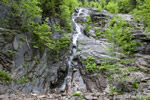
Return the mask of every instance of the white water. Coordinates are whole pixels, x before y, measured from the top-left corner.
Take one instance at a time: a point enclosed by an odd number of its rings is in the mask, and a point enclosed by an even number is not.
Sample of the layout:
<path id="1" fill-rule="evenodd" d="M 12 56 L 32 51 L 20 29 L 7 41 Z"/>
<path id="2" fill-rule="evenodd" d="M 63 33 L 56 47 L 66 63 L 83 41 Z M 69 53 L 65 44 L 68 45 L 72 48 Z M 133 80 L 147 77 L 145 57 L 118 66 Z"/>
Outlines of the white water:
<path id="1" fill-rule="evenodd" d="M 73 33 L 72 43 L 73 45 L 72 50 L 72 54 L 69 59 L 68 64 L 68 69 L 67 76 L 65 78 L 63 83 L 60 88 L 60 91 L 65 91 L 66 86 L 67 82 L 67 79 L 71 79 L 72 75 L 72 70 L 71 72 L 72 68 L 71 64 L 74 57 L 76 53 L 77 49 L 77 42 L 78 38 L 80 35 L 81 33 L 82 35 L 81 28 L 80 24 L 79 24 L 74 20 L 78 17 L 79 17 L 82 12 L 82 8 L 79 8 L 79 13 L 78 11 L 77 16 L 74 15 L 76 14 L 75 12 L 72 16 L 72 22 L 75 26 L 75 31 L 73 32 L 74 34 Z"/>

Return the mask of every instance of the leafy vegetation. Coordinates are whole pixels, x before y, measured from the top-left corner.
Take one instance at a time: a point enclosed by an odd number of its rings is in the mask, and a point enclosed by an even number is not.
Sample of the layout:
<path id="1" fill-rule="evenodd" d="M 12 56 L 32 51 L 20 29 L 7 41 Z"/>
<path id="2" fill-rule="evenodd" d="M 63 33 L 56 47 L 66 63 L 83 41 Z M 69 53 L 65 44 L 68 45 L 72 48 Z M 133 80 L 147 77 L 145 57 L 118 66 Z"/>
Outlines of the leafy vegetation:
<path id="1" fill-rule="evenodd" d="M 70 38 L 65 36 L 66 37 L 63 37 L 56 41 L 55 47 L 54 50 L 58 51 L 56 52 L 65 51 L 69 45 L 71 41 L 71 39 Z"/>
<path id="2" fill-rule="evenodd" d="M 7 50 L 8 53 L 12 56 L 14 56 L 16 53 L 15 52 L 11 50 Z"/>
<path id="3" fill-rule="evenodd" d="M 65 37 L 62 37 L 55 42 L 54 46 L 55 47 L 47 51 L 50 53 L 49 56 L 50 57 L 53 59 L 54 63 L 55 62 L 59 61 L 59 57 L 63 55 L 61 54 L 64 54 L 68 48 L 70 44 L 71 40 L 71 38 L 69 37 L 63 36 Z M 52 57 L 52 56 L 53 56 L 54 57 Z M 54 58 L 55 58 L 55 59 L 54 60 Z"/>
<path id="4" fill-rule="evenodd" d="M 105 32 L 105 37 L 109 39 L 109 41 L 113 42 L 119 46 L 126 54 L 130 54 L 133 53 L 137 44 L 136 45 L 136 41 L 133 40 L 133 36 L 131 35 L 130 34 L 131 29 L 128 25 L 122 18 L 118 17 L 113 17 L 111 21 L 110 22 L 110 26 Z"/>
<path id="5" fill-rule="evenodd" d="M 87 65 L 86 66 L 85 68 L 89 71 L 94 72 L 97 67 L 96 62 L 95 64 L 95 60 L 92 56 L 88 56 L 86 60 L 85 62 L 84 60 L 83 64 Z"/>
<path id="6" fill-rule="evenodd" d="M 148 0 L 144 0 L 144 4 L 141 0 L 138 1 L 140 2 L 138 2 L 140 6 L 139 6 L 134 10 L 134 14 L 137 19 L 140 20 L 144 21 L 145 26 L 147 27 L 146 30 L 148 33 L 150 30 L 150 12 L 149 14 L 150 10 L 150 7 L 149 9 L 150 3 L 150 1 Z"/>
<path id="7" fill-rule="evenodd" d="M 31 27 L 32 27 L 32 31 L 34 35 L 33 47 L 36 48 L 40 48 L 44 46 L 51 48 L 53 47 L 52 43 L 53 45 L 52 41 L 53 42 L 50 38 L 51 33 L 50 30 L 50 26 L 45 22 L 42 24 L 37 24 L 39 23 L 34 24 L 34 22 Z"/>
<path id="8" fill-rule="evenodd" d="M 84 23 L 85 27 L 85 31 L 88 32 L 89 32 L 92 27 L 91 28 L 92 21 L 91 20 L 91 16 L 88 16 L 86 21 Z"/>
<path id="9" fill-rule="evenodd" d="M 7 73 L 7 72 L 0 70 L 0 79 L 3 83 L 8 82 L 10 83 L 12 79 L 11 77 L 12 76 Z"/>
<path id="10" fill-rule="evenodd" d="M 80 97 L 81 100 L 83 99 L 83 95 L 82 97 L 81 93 L 73 93 L 72 96 L 76 96 Z"/>
<path id="11" fill-rule="evenodd" d="M 111 3 L 110 1 L 106 7 L 106 9 L 110 11 L 110 13 L 116 13 L 114 14 L 118 13 L 118 8 L 119 10 L 118 4 L 116 2 L 112 1 Z"/>

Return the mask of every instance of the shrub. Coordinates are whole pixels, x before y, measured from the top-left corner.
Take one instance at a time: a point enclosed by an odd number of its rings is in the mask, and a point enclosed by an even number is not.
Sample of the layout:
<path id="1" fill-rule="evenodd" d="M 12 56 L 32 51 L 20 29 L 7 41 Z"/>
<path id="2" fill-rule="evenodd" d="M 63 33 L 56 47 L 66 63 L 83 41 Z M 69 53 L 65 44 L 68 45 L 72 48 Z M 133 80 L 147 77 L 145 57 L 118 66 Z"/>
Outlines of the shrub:
<path id="1" fill-rule="evenodd" d="M 0 70 L 0 80 L 4 83 L 5 82 L 9 82 L 10 83 L 12 79 L 11 77 L 12 76 L 7 73 L 7 72 Z"/>
<path id="2" fill-rule="evenodd" d="M 118 17 L 113 17 L 110 23 L 110 25 L 109 30 L 108 28 L 105 32 L 105 37 L 109 39 L 110 42 L 113 42 L 119 46 L 126 54 L 130 54 L 133 53 L 137 44 L 135 43 L 137 42 L 132 39 L 134 38 L 131 34 L 130 36 L 130 32 L 131 28 L 129 27 L 128 26 L 128 25 L 122 18 Z"/>
<path id="3" fill-rule="evenodd" d="M 110 1 L 106 7 L 107 11 L 108 9 L 110 13 L 114 13 L 114 14 L 118 13 L 118 8 L 119 10 L 118 4 L 119 3 L 115 2 L 112 1 L 111 3 Z"/>
<path id="4" fill-rule="evenodd" d="M 85 61 L 82 63 L 86 65 L 86 69 L 89 71 L 94 72 L 97 67 L 97 66 L 93 57 L 92 56 L 88 56 L 86 60 L 87 61 Z"/>
<path id="5" fill-rule="evenodd" d="M 85 26 L 85 31 L 88 32 L 89 32 L 91 28 L 92 28 L 90 24 L 92 23 L 91 18 L 92 17 L 88 16 L 86 22 L 84 22 Z"/>
<path id="6" fill-rule="evenodd" d="M 141 4 L 143 3 L 139 0 L 137 1 L 139 1 L 139 5 L 141 5 L 141 6 L 138 6 L 137 9 L 134 10 L 134 14 L 137 19 L 144 21 L 145 26 L 147 27 L 146 30 L 148 32 L 150 32 L 150 12 L 149 14 L 150 10 L 149 8 L 150 2 L 150 0 L 145 0 L 144 4 L 142 5 Z"/>
<path id="7" fill-rule="evenodd" d="M 37 24 L 32 23 L 32 27 L 31 25 L 32 29 L 32 31 L 34 35 L 33 47 L 35 48 L 39 48 L 45 46 L 51 48 L 53 48 L 53 42 L 50 38 L 50 34 L 51 34 L 50 30 L 50 26 L 46 23 L 46 21 L 42 24 L 35 23 Z"/>
<path id="8" fill-rule="evenodd" d="M 49 54 L 50 52 L 49 56 L 50 60 L 52 58 L 53 63 L 57 63 L 55 62 L 59 61 L 60 55 L 61 57 L 63 53 L 64 54 L 67 50 L 69 46 L 71 41 L 70 37 L 67 37 L 65 36 L 61 38 L 56 41 L 54 45 L 54 48 L 53 48 L 49 50 L 48 51 Z"/>
<path id="9" fill-rule="evenodd" d="M 1 3 L 6 6 L 7 6 L 7 9 L 10 9 L 11 17 L 10 15 L 7 19 L 9 20 L 9 23 L 6 23 L 10 25 L 9 28 L 14 28 L 16 26 L 20 27 L 17 29 L 22 28 L 20 29 L 27 30 L 29 28 L 29 24 L 32 20 L 33 21 L 34 18 L 40 17 L 42 11 L 38 5 L 39 5 L 39 4 L 38 0 L 2 0 L 0 3 Z"/>
<path id="10" fill-rule="evenodd" d="M 66 50 L 69 45 L 71 41 L 70 37 L 67 37 L 65 36 L 56 41 L 55 50 L 59 51 L 63 51 Z"/>

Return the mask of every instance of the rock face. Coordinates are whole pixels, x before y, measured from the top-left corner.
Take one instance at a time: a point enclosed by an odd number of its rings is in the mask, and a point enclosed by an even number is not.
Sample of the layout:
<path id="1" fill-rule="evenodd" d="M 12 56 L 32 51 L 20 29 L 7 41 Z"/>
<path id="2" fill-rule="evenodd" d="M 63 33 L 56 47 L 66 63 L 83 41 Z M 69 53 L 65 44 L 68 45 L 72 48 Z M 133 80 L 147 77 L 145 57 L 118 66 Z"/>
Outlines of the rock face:
<path id="1" fill-rule="evenodd" d="M 1 69 L 7 71 L 12 74 L 12 79 L 18 81 L 13 81 L 12 84 L 14 90 L 18 90 L 27 93 L 31 92 L 36 93 L 44 93 L 52 91 L 54 87 L 56 87 L 62 82 L 64 77 L 65 77 L 66 69 L 67 68 L 66 61 L 69 54 L 69 51 L 62 57 L 65 58 L 58 63 L 56 64 L 47 64 L 52 62 L 50 60 L 48 63 L 48 55 L 46 51 L 45 51 L 41 53 L 36 49 L 33 49 L 31 43 L 31 36 L 29 35 L 26 36 L 26 35 L 19 32 L 11 31 L 13 30 L 2 29 L 1 27 L 0 31 L 1 35 L 0 36 L 1 40 L 0 45 L 1 52 L 0 57 L 0 61 Z M 9 33 L 10 35 L 10 36 L 8 35 Z"/>
<path id="2" fill-rule="evenodd" d="M 66 53 L 62 54 L 59 59 L 59 62 L 54 63 L 55 57 L 54 55 L 51 55 L 44 50 L 41 52 L 37 49 L 32 48 L 32 41 L 30 33 L 26 35 L 18 31 L 16 31 L 0 28 L 0 70 L 4 70 L 8 72 L 12 75 L 13 80 L 11 84 L 4 85 L 0 85 L 0 99 L 13 100 L 13 99 L 26 100 L 81 100 L 79 99 L 88 100 L 126 100 L 139 98 L 141 96 L 146 97 L 150 91 L 150 66 L 149 39 L 147 34 L 143 32 L 142 24 L 133 22 L 132 20 L 132 16 L 127 14 L 122 14 L 112 15 L 105 12 L 98 12 L 93 8 L 76 8 L 75 12 L 72 16 L 73 20 L 72 24 L 73 28 L 73 33 L 68 35 L 72 36 L 72 42 L 69 47 Z M 109 22 L 112 16 L 120 16 L 135 26 L 135 31 L 131 34 L 136 37 L 134 39 L 141 42 L 141 45 L 138 47 L 134 56 L 135 61 L 131 63 L 126 63 L 124 67 L 123 64 L 117 63 L 123 60 L 121 57 L 122 53 L 119 52 L 118 47 L 114 48 L 115 44 L 107 42 L 107 39 L 97 36 L 96 31 L 97 28 L 101 28 L 102 33 L 109 27 Z M 91 55 L 95 60 L 96 65 L 101 65 L 104 61 L 104 59 L 113 59 L 111 63 L 114 64 L 113 60 L 118 61 L 114 63 L 120 67 L 114 70 L 113 69 L 108 72 L 104 69 L 93 72 L 86 71 L 86 66 L 83 62 Z M 91 16 L 92 20 L 96 24 L 92 24 L 92 27 L 89 31 L 85 33 L 85 25 L 81 22 L 85 22 L 89 15 Z M 60 20 L 56 18 L 52 18 L 49 22 L 50 25 L 54 25 L 56 22 L 60 22 Z M 63 35 L 56 33 L 51 36 L 57 40 Z M 64 90 L 60 90 L 62 86 L 64 86 Z M 111 50 L 114 49 L 113 53 Z M 140 29 L 136 27 L 141 27 Z"/>

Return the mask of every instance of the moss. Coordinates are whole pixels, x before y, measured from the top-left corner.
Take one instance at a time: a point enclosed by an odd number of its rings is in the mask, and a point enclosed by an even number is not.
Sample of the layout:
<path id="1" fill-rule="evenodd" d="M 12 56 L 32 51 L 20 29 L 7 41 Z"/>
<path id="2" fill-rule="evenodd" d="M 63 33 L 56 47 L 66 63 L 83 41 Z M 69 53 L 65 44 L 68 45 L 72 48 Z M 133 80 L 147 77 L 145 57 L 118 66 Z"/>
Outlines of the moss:
<path id="1" fill-rule="evenodd" d="M 82 50 L 78 48 L 77 51 L 80 52 Z"/>
<path id="2" fill-rule="evenodd" d="M 79 43 L 82 45 L 86 45 L 86 43 L 82 42 Z"/>
<path id="3" fill-rule="evenodd" d="M 131 67 L 129 68 L 128 69 L 129 72 L 134 72 L 138 70 L 137 68 Z"/>
<path id="4" fill-rule="evenodd" d="M 123 64 L 128 64 L 132 63 L 136 61 L 136 59 L 123 59 L 125 60 L 121 60 L 120 63 Z"/>
<path id="5" fill-rule="evenodd" d="M 94 34 L 90 34 L 91 37 L 95 38 Z"/>

